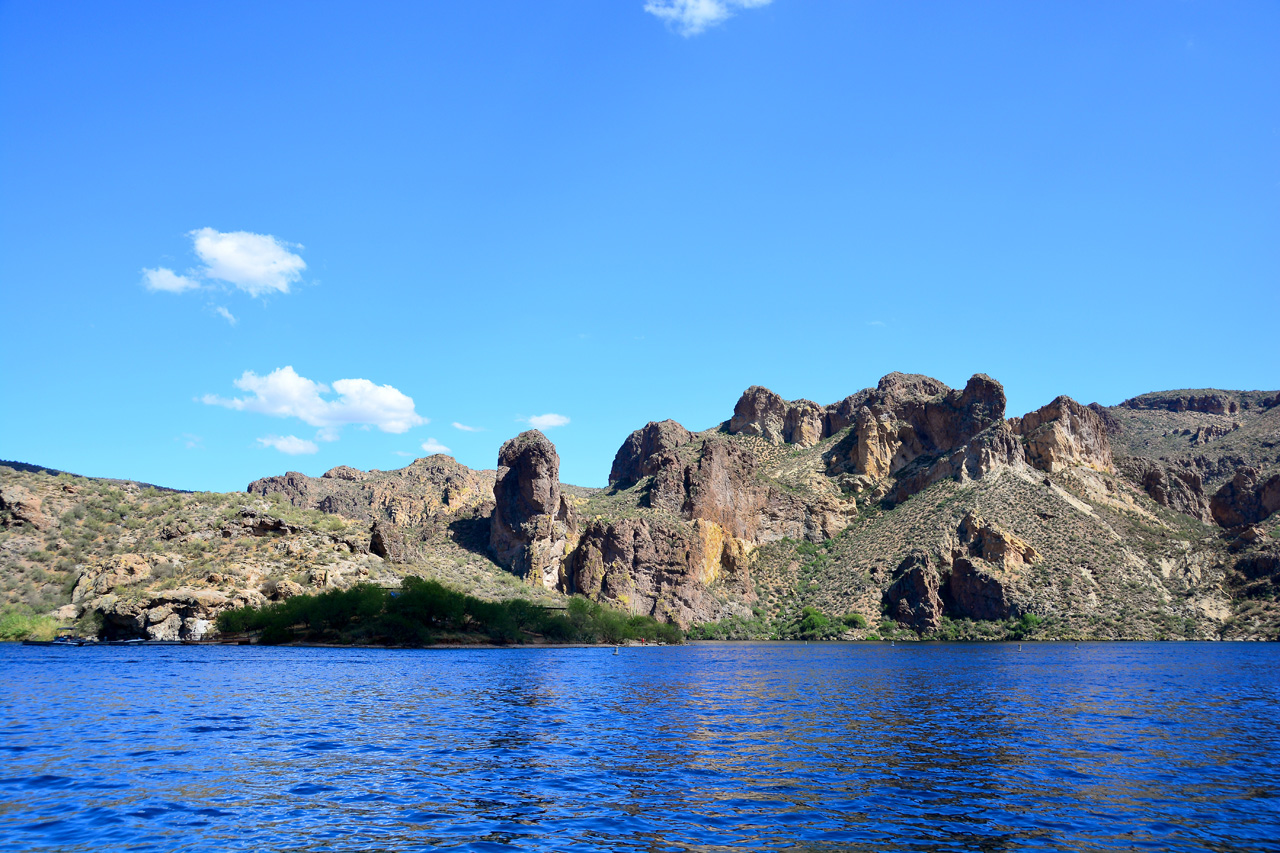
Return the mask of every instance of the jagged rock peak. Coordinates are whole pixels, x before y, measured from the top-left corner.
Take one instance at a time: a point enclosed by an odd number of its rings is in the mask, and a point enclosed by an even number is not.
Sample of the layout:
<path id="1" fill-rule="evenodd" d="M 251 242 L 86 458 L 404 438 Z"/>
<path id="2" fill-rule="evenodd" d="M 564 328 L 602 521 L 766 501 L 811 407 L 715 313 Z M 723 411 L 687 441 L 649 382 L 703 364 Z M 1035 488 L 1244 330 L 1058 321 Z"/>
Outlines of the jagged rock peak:
<path id="1" fill-rule="evenodd" d="M 539 430 L 529 430 L 504 443 L 499 453 L 497 476 L 493 488 L 495 504 L 490 523 L 490 547 L 499 561 L 533 584 L 551 589 L 567 587 L 565 557 L 576 540 L 576 526 L 571 508 L 562 494 L 558 476 L 559 458 L 553 444 Z"/>
<path id="2" fill-rule="evenodd" d="M 1043 407 L 1020 418 L 1010 419 L 1010 425 L 1014 432 L 1022 436 L 1026 446 L 1027 460 L 1036 468 L 1051 473 L 1080 465 L 1092 467 L 1104 471 L 1112 471 L 1113 460 L 1107 427 L 1097 412 L 1064 395 Z"/>
<path id="3" fill-rule="evenodd" d="M 877 384 L 876 390 L 883 397 L 903 400 L 913 398 L 924 398 L 933 397 L 948 393 L 952 390 L 942 382 L 926 375 L 902 373 L 894 371 L 882 377 Z"/>
<path id="4" fill-rule="evenodd" d="M 751 386 L 743 394 L 736 405 L 728 426 L 729 433 L 759 436 L 775 444 L 788 443 L 810 446 L 825 437 L 825 420 L 823 408 L 813 401 L 805 400 L 786 401 L 773 391 L 760 386 Z"/>
<path id="5" fill-rule="evenodd" d="M 631 433 L 615 455 L 609 478 L 610 485 L 619 488 L 628 488 L 643 477 L 654 474 L 661 467 L 666 455 L 693 439 L 693 434 L 676 421 L 668 419 L 660 422 L 650 422 L 644 427 Z"/>

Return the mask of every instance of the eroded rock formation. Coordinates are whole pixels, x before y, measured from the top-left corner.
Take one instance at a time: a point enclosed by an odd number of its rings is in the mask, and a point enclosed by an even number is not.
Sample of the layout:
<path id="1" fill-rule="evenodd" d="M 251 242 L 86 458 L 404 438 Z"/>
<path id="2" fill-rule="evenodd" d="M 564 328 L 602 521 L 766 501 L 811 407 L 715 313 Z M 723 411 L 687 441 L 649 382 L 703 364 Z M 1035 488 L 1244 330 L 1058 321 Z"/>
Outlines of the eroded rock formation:
<path id="1" fill-rule="evenodd" d="M 503 444 L 499 454 L 499 464 L 493 490 L 495 504 L 490 521 L 490 548 L 498 561 L 532 583 L 548 589 L 563 589 L 570 585 L 566 570 L 566 558 L 577 540 L 577 528 L 572 510 L 561 491 L 559 476 L 559 458 L 552 443 L 539 430 L 529 430 Z"/>
<path id="2" fill-rule="evenodd" d="M 1234 528 L 1261 522 L 1280 509 L 1280 473 L 1264 479 L 1256 467 L 1245 467 L 1238 471 L 1231 481 L 1223 485 L 1213 496 L 1210 507 L 1214 519 L 1223 527 Z"/>
<path id="3" fill-rule="evenodd" d="M 1051 474 L 1075 466 L 1086 466 L 1107 472 L 1112 470 L 1113 462 L 1107 427 L 1097 413 L 1066 396 L 1060 396 L 1049 404 L 1020 418 L 1010 419 L 1011 428 L 1024 439 L 1028 463 Z"/>

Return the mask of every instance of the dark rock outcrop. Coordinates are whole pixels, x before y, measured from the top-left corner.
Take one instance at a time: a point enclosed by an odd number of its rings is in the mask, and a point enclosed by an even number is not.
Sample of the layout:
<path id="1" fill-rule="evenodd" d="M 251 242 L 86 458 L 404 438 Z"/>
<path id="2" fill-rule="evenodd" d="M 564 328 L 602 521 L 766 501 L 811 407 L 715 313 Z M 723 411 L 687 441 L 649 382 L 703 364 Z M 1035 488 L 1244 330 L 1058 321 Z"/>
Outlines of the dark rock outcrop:
<path id="1" fill-rule="evenodd" d="M 1218 489 L 1211 500 L 1210 507 L 1214 520 L 1224 528 L 1234 528 L 1263 521 L 1280 508 L 1280 473 L 1264 479 L 1257 468 L 1245 467 L 1238 471 L 1233 479 Z"/>
<path id="2" fill-rule="evenodd" d="M 631 433 L 616 454 L 609 476 L 609 485 L 622 489 L 628 488 L 644 477 L 652 475 L 672 461 L 668 456 L 678 448 L 690 442 L 694 438 L 690 432 L 673 419 L 659 422 L 650 422 L 644 427 Z"/>
<path id="3" fill-rule="evenodd" d="M 1141 486 L 1148 496 L 1159 505 L 1209 523 L 1213 521 L 1209 499 L 1204 490 L 1203 479 L 1197 471 L 1187 468 L 1174 466 L 1152 459 L 1129 457 L 1119 462 L 1118 467 L 1131 480 Z"/>
<path id="4" fill-rule="evenodd" d="M 944 608 L 941 593 L 941 579 L 935 560 L 923 551 L 914 550 L 900 563 L 894 573 L 895 579 L 883 594 L 886 613 L 900 624 L 920 632 L 932 631 L 941 626 Z"/>
<path id="5" fill-rule="evenodd" d="M 493 491 L 495 504 L 490 521 L 490 548 L 498 561 L 534 584 L 550 589 L 563 589 L 570 585 L 566 572 L 565 558 L 576 540 L 576 525 L 571 508 L 561 491 L 559 479 L 559 458 L 553 445 L 539 430 L 529 430 L 504 443 L 499 454 L 499 465 Z"/>
<path id="6" fill-rule="evenodd" d="M 374 521 L 370 531 L 369 551 L 389 562 L 396 563 L 405 563 L 409 561 L 409 552 L 402 534 L 399 530 L 383 521 Z"/>
<path id="7" fill-rule="evenodd" d="M 752 597 L 745 544 L 725 534 L 717 524 L 698 521 L 686 524 L 653 518 L 589 522 L 572 556 L 571 590 L 634 613 L 648 615 L 686 627 L 699 622 L 713 621 L 735 612 L 746 612 L 745 606 L 732 607 L 714 596 L 708 587 L 717 582 L 735 589 L 740 597 Z"/>

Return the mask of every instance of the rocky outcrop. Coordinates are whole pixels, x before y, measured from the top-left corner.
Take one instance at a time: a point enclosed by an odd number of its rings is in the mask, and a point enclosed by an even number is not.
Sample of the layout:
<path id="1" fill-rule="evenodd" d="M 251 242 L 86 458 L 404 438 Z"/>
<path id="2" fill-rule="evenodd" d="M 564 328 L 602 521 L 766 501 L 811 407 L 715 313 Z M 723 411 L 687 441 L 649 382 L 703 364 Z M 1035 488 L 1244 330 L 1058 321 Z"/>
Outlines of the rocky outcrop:
<path id="1" fill-rule="evenodd" d="M 774 444 L 788 443 L 803 446 L 810 446 L 825 438 L 825 413 L 821 406 L 808 400 L 784 401 L 778 394 L 760 386 L 752 386 L 745 391 L 735 406 L 734 413 L 727 425 L 728 433 L 761 437 Z"/>
<path id="2" fill-rule="evenodd" d="M 674 420 L 666 420 L 659 422 L 650 422 L 644 427 L 631 433 L 616 454 L 609 476 L 609 482 L 612 487 L 623 489 L 630 487 L 646 476 L 651 476 L 675 459 L 670 455 L 678 448 L 690 442 L 694 435 Z"/>
<path id="3" fill-rule="evenodd" d="M 1234 478 L 1216 491 L 1209 506 L 1215 521 L 1224 528 L 1234 528 L 1261 522 L 1280 509 L 1280 473 L 1264 479 L 1257 468 L 1245 467 L 1237 472 Z"/>
<path id="4" fill-rule="evenodd" d="M 1212 414 L 1233 414 L 1241 410 L 1242 401 L 1234 394 L 1209 389 L 1203 392 L 1181 391 L 1158 392 L 1142 395 L 1126 400 L 1120 404 L 1121 407 L 1139 410 L 1165 410 L 1173 412 L 1198 412 Z"/>
<path id="5" fill-rule="evenodd" d="M 914 550 L 900 563 L 894 574 L 895 579 L 883 594 L 886 614 L 902 625 L 920 632 L 933 631 L 940 627 L 944 611 L 941 585 L 942 581 L 934 558 L 922 551 Z"/>
<path id="6" fill-rule="evenodd" d="M 370 532 L 369 552 L 378 556 L 391 563 L 404 563 L 409 562 L 410 554 L 401 530 L 380 520 L 373 523 Z"/>
<path id="7" fill-rule="evenodd" d="M 1020 418 L 1010 419 L 1010 427 L 1024 439 L 1027 460 L 1033 466 L 1050 474 L 1075 466 L 1085 466 L 1108 472 L 1112 470 L 1113 462 L 1107 427 L 1097 413 L 1064 395 L 1057 398 L 1047 405 Z"/>
<path id="8" fill-rule="evenodd" d="M 18 523 L 24 523 L 38 530 L 48 529 L 52 520 L 43 512 L 41 500 L 20 485 L 7 485 L 0 489 L 0 525 L 11 527 Z"/>
<path id="9" fill-rule="evenodd" d="M 728 604 L 712 594 L 710 587 L 718 582 L 736 589 L 740 597 L 751 596 L 746 547 L 742 541 L 734 538 L 714 523 L 699 521 L 687 524 L 654 518 L 591 522 L 586 528 L 572 557 L 571 590 L 636 614 L 648 615 L 686 627 L 694 623 L 714 621 L 727 615 L 749 612 L 745 606 Z"/>
<path id="10" fill-rule="evenodd" d="M 254 481 L 247 488 L 248 493 L 265 497 L 278 493 L 293 506 L 321 511 L 371 523 L 378 520 L 399 528 L 420 527 L 434 522 L 486 517 L 491 510 L 494 472 L 472 470 L 446 455 L 437 454 L 414 461 L 404 468 L 393 471 L 362 471 L 346 466 L 335 467 L 316 479 L 294 471 Z"/>
<path id="11" fill-rule="evenodd" d="M 968 512 L 938 553 L 931 555 L 918 549 L 913 549 L 894 571 L 893 580 L 882 595 L 886 613 L 900 624 L 920 632 L 937 630 L 944 615 L 981 620 L 1003 620 L 1020 613 L 1013 594 L 1019 571 L 1041 559 L 1037 551 L 1027 543 L 973 512 Z"/>
<path id="12" fill-rule="evenodd" d="M 490 549 L 499 562 L 534 584 L 549 589 L 562 589 L 570 586 L 565 559 L 577 540 L 576 523 L 570 506 L 562 493 L 559 478 L 559 458 L 552 443 L 538 430 L 529 430 L 503 444 L 499 454 L 499 465 L 493 489 L 495 503 L 490 522 Z"/>
<path id="13" fill-rule="evenodd" d="M 964 516 L 956 530 L 959 553 L 955 556 L 967 556 L 979 558 L 989 563 L 994 564 L 1007 571 L 1017 571 L 1028 565 L 1038 562 L 1041 558 L 1038 552 L 1029 544 L 971 511 Z"/>
<path id="14" fill-rule="evenodd" d="M 1157 460 L 1131 457 L 1118 463 L 1118 467 L 1129 479 L 1141 486 L 1148 496 L 1159 505 L 1209 523 L 1213 521 L 1209 497 L 1205 494 L 1202 476 L 1194 470 L 1172 466 Z"/>
<path id="15" fill-rule="evenodd" d="M 129 599 L 110 594 L 97 602 L 97 610 L 103 618 L 103 639 L 122 639 L 141 638 L 170 641 L 183 640 L 198 640 L 217 633 L 215 622 L 217 614 L 233 604 L 223 593 L 207 589 L 175 589 L 156 593 L 142 599 Z"/>
<path id="16" fill-rule="evenodd" d="M 1002 422 L 991 426 L 976 435 L 964 446 L 944 455 L 940 458 L 930 457 L 900 474 L 896 483 L 886 496 L 890 505 L 897 504 L 931 485 L 946 479 L 954 479 L 962 482 L 979 479 L 992 472 L 1002 468 L 1022 465 L 1025 459 L 1023 448 L 1018 436 L 1014 435 L 1008 425 Z"/>

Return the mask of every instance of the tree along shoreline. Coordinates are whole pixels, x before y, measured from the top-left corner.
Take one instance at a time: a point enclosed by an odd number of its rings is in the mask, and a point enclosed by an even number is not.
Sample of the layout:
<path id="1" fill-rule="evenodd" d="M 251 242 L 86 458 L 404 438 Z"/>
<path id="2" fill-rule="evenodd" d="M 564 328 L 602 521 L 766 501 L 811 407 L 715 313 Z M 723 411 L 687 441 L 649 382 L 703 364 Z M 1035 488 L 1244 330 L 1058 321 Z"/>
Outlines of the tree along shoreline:
<path id="1" fill-rule="evenodd" d="M 486 601 L 449 588 L 437 582 L 409 577 L 394 591 L 367 584 L 315 594 L 299 595 L 277 603 L 225 611 L 216 618 L 221 635 L 258 633 L 259 645 L 307 643 L 341 646 L 365 645 L 395 647 L 415 647 L 441 645 L 470 647 L 472 637 L 480 644 L 509 645 L 621 644 L 630 641 L 679 644 L 686 636 L 677 626 L 659 622 L 649 616 L 630 616 L 581 597 L 570 598 L 564 611 L 551 610 L 521 599 Z"/>

